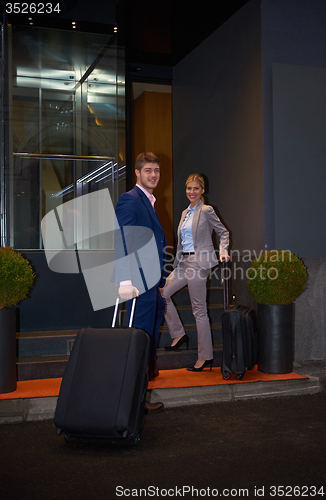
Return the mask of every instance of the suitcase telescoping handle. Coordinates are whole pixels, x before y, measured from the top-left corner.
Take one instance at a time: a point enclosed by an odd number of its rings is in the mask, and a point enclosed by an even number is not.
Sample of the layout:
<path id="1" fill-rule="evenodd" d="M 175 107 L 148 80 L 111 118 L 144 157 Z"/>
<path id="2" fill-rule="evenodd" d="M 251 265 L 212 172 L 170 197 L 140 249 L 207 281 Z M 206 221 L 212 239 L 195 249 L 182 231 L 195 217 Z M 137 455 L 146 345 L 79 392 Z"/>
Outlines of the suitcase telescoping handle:
<path id="1" fill-rule="evenodd" d="M 229 301 L 228 282 L 228 265 L 227 263 L 224 259 L 222 262 L 222 277 L 221 277 L 223 285 L 223 302 L 224 310 L 228 309 L 229 305 Z"/>
<path id="2" fill-rule="evenodd" d="M 131 312 L 128 327 L 130 328 L 132 327 L 134 315 L 136 300 L 137 297 L 134 297 L 133 299 Z M 112 323 L 112 328 L 114 328 L 116 324 L 116 320 L 118 311 L 119 303 L 119 297 L 117 297 L 115 306 L 113 318 Z"/>

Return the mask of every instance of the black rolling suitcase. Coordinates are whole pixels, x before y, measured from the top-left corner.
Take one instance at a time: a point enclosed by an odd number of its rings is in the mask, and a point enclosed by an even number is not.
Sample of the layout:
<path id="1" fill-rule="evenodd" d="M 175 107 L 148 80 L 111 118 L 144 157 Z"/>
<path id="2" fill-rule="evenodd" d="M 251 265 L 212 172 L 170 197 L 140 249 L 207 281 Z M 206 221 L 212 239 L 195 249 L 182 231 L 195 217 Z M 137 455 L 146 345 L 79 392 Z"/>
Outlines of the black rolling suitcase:
<path id="1" fill-rule="evenodd" d="M 258 335 L 256 313 L 254 310 L 245 306 L 229 307 L 228 298 L 228 278 L 224 272 L 223 282 L 224 300 L 224 310 L 222 316 L 223 353 L 221 370 L 223 378 L 226 380 L 230 379 L 232 373 L 236 374 L 236 379 L 241 380 L 247 370 L 252 370 L 257 363 L 258 355 Z M 226 263 L 223 268 L 223 271 L 227 270 Z"/>
<path id="2" fill-rule="evenodd" d="M 112 324 L 112 328 L 85 328 L 78 332 L 63 378 L 54 417 L 54 421 L 58 434 L 64 433 L 65 441 L 72 437 L 105 438 L 114 440 L 125 439 L 138 444 L 140 437 L 140 430 L 143 418 L 148 379 L 149 336 L 143 330 L 131 328 L 132 318 L 129 324 L 129 328 L 113 328 L 117 317 L 118 304 L 117 300 Z M 133 309 L 135 305 L 134 298 Z"/>

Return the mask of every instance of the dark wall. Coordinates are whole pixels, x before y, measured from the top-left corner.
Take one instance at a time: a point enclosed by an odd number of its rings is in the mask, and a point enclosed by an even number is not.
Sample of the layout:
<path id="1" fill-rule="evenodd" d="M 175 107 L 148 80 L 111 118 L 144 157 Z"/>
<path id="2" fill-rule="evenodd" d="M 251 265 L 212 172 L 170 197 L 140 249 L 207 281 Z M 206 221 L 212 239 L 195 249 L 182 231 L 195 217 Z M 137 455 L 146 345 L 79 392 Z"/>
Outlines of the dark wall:
<path id="1" fill-rule="evenodd" d="M 304 257 L 326 257 L 326 237 L 322 229 L 326 210 L 325 197 L 323 193 L 326 179 L 326 157 L 325 134 L 326 127 L 325 100 L 326 35 L 326 2 L 322 0 L 272 0 L 262 0 L 262 45 L 264 152 L 264 167 L 265 241 L 269 248 L 288 248 Z"/>
<path id="2" fill-rule="evenodd" d="M 290 249 L 302 257 L 326 257 L 326 231 L 322 229 L 325 225 L 326 205 L 325 189 L 326 181 L 326 68 L 316 68 L 296 65 L 274 64 L 273 69 L 273 126 L 274 148 L 274 179 L 275 247 Z"/>
<path id="3" fill-rule="evenodd" d="M 290 249 L 303 257 L 321 257 L 326 255 L 326 233 L 321 231 L 326 211 L 326 202 L 323 193 L 326 177 L 326 143 L 324 139 L 326 127 L 325 98 L 326 38 L 326 2 L 322 0 L 264 0 L 260 2 L 253 0 L 247 4 L 175 67 L 173 89 L 174 163 L 174 224 L 176 228 L 181 211 L 187 204 L 187 198 L 181 194 L 187 174 L 197 171 L 205 174 L 209 181 L 208 203 L 216 206 L 223 220 L 232 233 L 232 251 L 271 249 L 276 247 Z"/>
<path id="4" fill-rule="evenodd" d="M 173 94 L 173 127 L 174 141 L 173 145 L 174 173 L 174 225 L 176 229 L 181 212 L 187 205 L 187 199 L 184 194 L 184 182 L 190 173 L 197 172 L 205 174 L 208 180 L 208 203 L 216 207 L 222 220 L 231 232 L 232 249 L 237 251 L 250 250 L 260 250 L 264 244 L 264 224 L 262 122 L 262 84 L 260 19 L 261 13 L 260 1 L 255 0 L 247 4 L 177 65 L 174 69 Z"/>

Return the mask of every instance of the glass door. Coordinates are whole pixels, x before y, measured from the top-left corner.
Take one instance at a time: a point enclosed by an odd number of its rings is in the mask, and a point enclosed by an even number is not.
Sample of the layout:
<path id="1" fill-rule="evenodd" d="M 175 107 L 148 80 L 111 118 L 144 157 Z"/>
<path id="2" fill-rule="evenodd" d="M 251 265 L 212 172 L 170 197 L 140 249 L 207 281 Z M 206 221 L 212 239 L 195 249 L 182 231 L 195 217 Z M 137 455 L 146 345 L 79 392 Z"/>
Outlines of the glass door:
<path id="1" fill-rule="evenodd" d="M 7 62 L 7 73 L 1 84 L 3 92 L 2 111 L 3 133 L 6 138 L 6 151 L 2 151 L 1 170 L 3 175 L 1 184 L 2 216 L 2 242 L 20 250 L 42 249 L 41 221 L 45 215 L 77 197 L 108 188 L 113 206 L 125 188 L 125 100 L 124 57 L 123 49 L 118 47 L 113 26 L 110 34 L 98 34 L 20 26 L 2 26 L 2 54 Z M 83 241 L 73 216 L 70 222 L 75 236 L 73 241 L 82 241 L 81 249 L 111 249 L 112 240 L 100 236 L 89 241 Z M 90 215 L 85 219 L 89 225 L 96 225 L 97 221 Z"/>

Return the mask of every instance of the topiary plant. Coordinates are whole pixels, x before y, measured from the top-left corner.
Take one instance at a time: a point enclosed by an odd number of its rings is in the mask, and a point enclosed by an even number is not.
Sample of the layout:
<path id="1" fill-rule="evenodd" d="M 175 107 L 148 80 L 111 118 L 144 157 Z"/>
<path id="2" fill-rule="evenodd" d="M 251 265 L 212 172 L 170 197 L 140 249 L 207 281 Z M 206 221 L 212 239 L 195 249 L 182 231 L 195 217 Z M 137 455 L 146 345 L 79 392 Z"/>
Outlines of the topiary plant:
<path id="1" fill-rule="evenodd" d="M 31 266 L 26 258 L 21 254 L 10 247 L 0 247 L 0 309 L 16 305 L 23 300 L 27 298 L 36 277 Z"/>
<path id="2" fill-rule="evenodd" d="M 300 258 L 296 255 L 286 250 L 274 250 L 262 252 L 260 256 L 254 260 L 247 272 L 248 282 L 248 286 L 252 294 L 255 301 L 260 304 L 290 304 L 305 290 L 308 275 L 306 267 Z"/>

